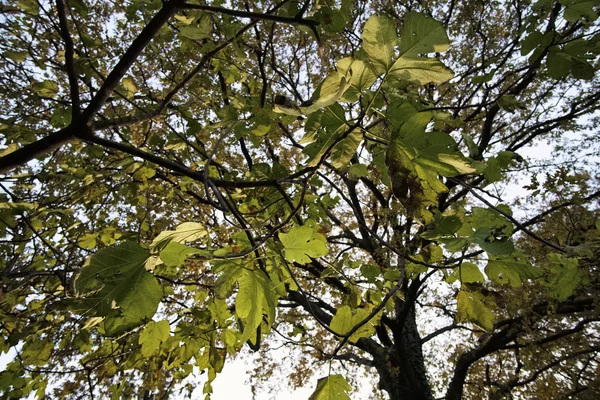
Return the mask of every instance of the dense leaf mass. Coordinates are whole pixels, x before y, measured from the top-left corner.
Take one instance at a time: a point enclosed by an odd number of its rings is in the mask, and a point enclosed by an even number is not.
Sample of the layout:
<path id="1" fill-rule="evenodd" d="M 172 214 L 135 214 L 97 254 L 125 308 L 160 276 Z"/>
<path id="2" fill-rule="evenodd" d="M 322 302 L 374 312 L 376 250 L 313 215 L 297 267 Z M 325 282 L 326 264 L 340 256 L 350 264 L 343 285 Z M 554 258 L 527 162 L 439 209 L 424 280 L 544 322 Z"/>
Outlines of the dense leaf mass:
<path id="1" fill-rule="evenodd" d="M 0 3 L 0 352 L 7 353 L 0 377 L 2 398 L 174 398 L 183 394 L 211 397 L 213 381 L 226 363 L 250 350 L 257 352 L 252 379 L 254 388 L 312 385 L 312 399 L 348 399 L 371 385 L 370 399 L 599 398 L 599 279 L 600 237 L 598 177 L 600 80 L 597 73 L 600 50 L 599 0 L 558 0 L 248 0 L 244 1 L 152 0 L 103 1 L 75 0 L 8 0 Z"/>

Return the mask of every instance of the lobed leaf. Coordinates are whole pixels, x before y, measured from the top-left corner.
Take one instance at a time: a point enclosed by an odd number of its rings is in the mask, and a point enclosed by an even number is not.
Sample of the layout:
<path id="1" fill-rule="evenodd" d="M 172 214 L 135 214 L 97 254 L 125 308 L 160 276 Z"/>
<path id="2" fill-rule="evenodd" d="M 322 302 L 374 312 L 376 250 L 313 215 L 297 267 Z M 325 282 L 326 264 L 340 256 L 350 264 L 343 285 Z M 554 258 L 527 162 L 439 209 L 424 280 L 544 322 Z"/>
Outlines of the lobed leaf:
<path id="1" fill-rule="evenodd" d="M 338 374 L 335 374 L 318 380 L 317 387 L 308 400 L 350 400 L 350 397 L 346 394 L 353 389 L 347 382 L 343 376 Z"/>

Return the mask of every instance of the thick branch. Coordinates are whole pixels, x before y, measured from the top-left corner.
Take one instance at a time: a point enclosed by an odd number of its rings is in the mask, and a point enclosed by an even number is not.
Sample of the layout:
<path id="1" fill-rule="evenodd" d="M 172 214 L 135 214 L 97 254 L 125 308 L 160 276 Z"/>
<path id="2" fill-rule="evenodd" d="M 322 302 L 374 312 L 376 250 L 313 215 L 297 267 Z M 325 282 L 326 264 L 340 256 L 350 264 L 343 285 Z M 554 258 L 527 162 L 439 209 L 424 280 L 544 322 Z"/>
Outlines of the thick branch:
<path id="1" fill-rule="evenodd" d="M 89 126 L 91 126 L 93 117 L 98 113 L 112 92 L 142 52 L 166 22 L 174 15 L 181 0 L 172 0 L 164 3 L 163 7 L 150 21 L 132 43 L 120 60 L 110 73 L 82 115 L 82 120 Z"/>
<path id="2" fill-rule="evenodd" d="M 63 0 L 56 0 L 60 25 L 61 35 L 65 44 L 65 64 L 67 71 L 69 81 L 72 109 L 72 121 L 77 120 L 80 114 L 80 102 L 78 80 L 77 74 L 75 69 L 74 56 L 74 45 L 69 30 L 67 21 L 66 8 Z"/>
<path id="3" fill-rule="evenodd" d="M 462 399 L 463 388 L 468 370 L 472 364 L 481 358 L 497 350 L 513 340 L 517 337 L 519 330 L 516 326 L 509 326 L 491 337 L 485 342 L 478 347 L 465 353 L 460 356 L 456 364 L 453 377 L 446 394 L 446 400 L 458 400 Z"/>
<path id="4" fill-rule="evenodd" d="M 165 5 L 152 19 L 133 42 L 106 79 L 102 86 L 91 101 L 79 120 L 73 121 L 69 127 L 52 133 L 41 139 L 27 145 L 5 156 L 0 159 L 0 173 L 4 173 L 35 158 L 49 153 L 57 149 L 62 145 L 77 137 L 83 138 L 92 135 L 91 127 L 93 118 L 105 103 L 109 96 L 138 57 L 163 25 L 176 11 L 175 5 L 181 0 L 173 0 L 165 3 Z"/>
<path id="5" fill-rule="evenodd" d="M 75 126 L 71 126 L 52 133 L 45 137 L 29 144 L 19 149 L 0 158 L 0 173 L 3 174 L 18 166 L 23 165 L 36 158 L 54 151 L 64 144 L 72 140 L 75 136 Z"/>

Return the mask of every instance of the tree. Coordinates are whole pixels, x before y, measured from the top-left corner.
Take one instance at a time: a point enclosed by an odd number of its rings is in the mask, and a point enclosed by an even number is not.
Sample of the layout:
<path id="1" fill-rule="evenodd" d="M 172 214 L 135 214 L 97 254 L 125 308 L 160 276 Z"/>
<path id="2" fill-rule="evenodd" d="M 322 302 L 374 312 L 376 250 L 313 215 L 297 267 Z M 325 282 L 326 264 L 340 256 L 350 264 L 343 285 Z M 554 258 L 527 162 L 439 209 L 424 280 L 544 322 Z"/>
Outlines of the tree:
<path id="1" fill-rule="evenodd" d="M 0 389 L 7 398 L 51 394 L 53 398 L 168 398 L 197 367 L 209 374 L 205 394 L 226 361 L 246 347 L 268 356 L 267 342 L 278 340 L 296 351 L 298 371 L 290 375 L 295 385 L 318 380 L 313 399 L 348 399 L 354 372 L 364 371 L 376 382 L 375 393 L 394 399 L 512 398 L 596 398 L 598 394 L 598 273 L 599 239 L 597 174 L 599 81 L 596 75 L 599 41 L 597 1 L 565 0 L 467 2 L 358 0 L 219 2 L 132 0 L 127 2 L 47 1 L 24 0 L 0 4 L 1 131 L 0 188 L 2 352 L 17 352 L 0 376 Z M 312 363 L 329 366 L 329 375 L 321 377 L 305 373 Z M 279 366 L 265 361 L 255 379 L 267 378 Z M 535 147 L 553 149 L 549 160 L 534 158 Z"/>

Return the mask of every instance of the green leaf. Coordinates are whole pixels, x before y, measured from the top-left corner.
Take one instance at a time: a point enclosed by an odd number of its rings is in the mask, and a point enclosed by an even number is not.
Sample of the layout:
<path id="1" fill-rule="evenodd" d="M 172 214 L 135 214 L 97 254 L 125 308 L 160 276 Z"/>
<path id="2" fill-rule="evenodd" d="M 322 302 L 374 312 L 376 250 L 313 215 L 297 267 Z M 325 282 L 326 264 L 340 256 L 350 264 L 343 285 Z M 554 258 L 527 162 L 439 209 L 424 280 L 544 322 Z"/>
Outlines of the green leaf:
<path id="1" fill-rule="evenodd" d="M 234 264 L 226 263 L 223 269 L 223 273 L 219 277 L 216 284 L 217 290 L 216 294 L 218 298 L 222 299 L 226 299 L 232 291 L 235 284 L 238 278 L 245 270 L 239 266 Z"/>
<path id="2" fill-rule="evenodd" d="M 362 132 L 354 130 L 345 137 L 345 138 L 338 142 L 332 150 L 330 159 L 333 166 L 338 169 L 344 169 L 355 154 L 363 138 Z M 308 166 L 315 165 L 317 163 L 312 162 Z"/>
<path id="3" fill-rule="evenodd" d="M 555 79 L 561 79 L 567 77 L 569 73 L 572 64 L 571 61 L 571 56 L 565 53 L 556 51 L 549 51 L 546 62 L 547 67 L 549 76 Z"/>
<path id="4" fill-rule="evenodd" d="M 3 55 L 3 56 L 8 58 L 15 62 L 20 63 L 24 62 L 29 55 L 30 54 L 26 51 L 7 51 L 1 54 Z"/>
<path id="5" fill-rule="evenodd" d="M 513 287 L 519 287 L 522 285 L 522 281 L 528 279 L 536 279 L 540 273 L 533 268 L 530 263 L 525 260 L 513 257 L 504 257 L 500 258 L 490 259 L 485 269 L 486 275 L 493 281 L 499 284 L 509 284 Z"/>
<path id="6" fill-rule="evenodd" d="M 452 235 L 458 231 L 461 227 L 463 223 L 460 217 L 453 215 L 443 217 L 435 227 L 435 228 L 420 235 L 427 239 L 435 239 L 444 236 Z"/>
<path id="7" fill-rule="evenodd" d="M 348 174 L 351 179 L 355 179 L 355 180 L 362 177 L 366 177 L 368 174 L 368 169 L 367 165 L 361 164 L 352 164 L 348 170 Z"/>
<path id="8" fill-rule="evenodd" d="M 204 39 L 211 38 L 212 30 L 212 22 L 209 16 L 204 15 L 197 24 L 181 26 L 177 29 L 179 29 L 181 35 L 189 39 L 196 40 L 200 40 Z"/>
<path id="9" fill-rule="evenodd" d="M 92 249 L 96 247 L 97 243 L 97 235 L 93 233 L 89 233 L 84 235 L 78 239 L 78 245 L 83 248 L 86 249 Z"/>
<path id="10" fill-rule="evenodd" d="M 541 32 L 537 31 L 532 31 L 521 43 L 521 55 L 524 56 L 528 54 L 532 51 L 539 46 L 544 46 L 548 44 L 545 41 L 544 36 Z"/>
<path id="11" fill-rule="evenodd" d="M 38 339 L 32 342 L 26 342 L 23 346 L 21 357 L 24 363 L 28 365 L 40 366 L 46 364 L 52 353 L 54 347 L 53 343 L 46 340 L 42 340 L 38 338 Z"/>
<path id="12" fill-rule="evenodd" d="M 598 2 L 593 0 L 560 0 L 559 2 L 566 7 L 564 11 L 564 18 L 568 21 L 573 23 L 585 18 L 586 22 L 591 22 L 595 21 L 598 17 L 598 15 L 594 8 L 594 7 L 598 6 Z"/>
<path id="13" fill-rule="evenodd" d="M 382 184 L 383 184 L 389 188 L 392 186 L 390 176 L 391 178 L 386 162 L 386 151 L 380 151 L 373 155 L 373 159 L 371 165 L 376 169 L 374 170 L 379 171 L 379 178 Z"/>
<path id="14" fill-rule="evenodd" d="M 185 25 L 189 25 L 193 22 L 195 18 L 193 17 L 187 17 L 184 15 L 176 15 L 174 16 L 176 20 Z"/>
<path id="15" fill-rule="evenodd" d="M 436 58 L 412 58 L 409 56 L 401 56 L 392 66 L 389 72 L 389 75 L 401 80 L 414 81 L 418 81 L 420 85 L 424 85 L 428 83 L 441 83 L 450 80 L 455 74 Z"/>
<path id="16" fill-rule="evenodd" d="M 326 255 L 328 251 L 326 244 L 326 238 L 311 227 L 305 226 L 293 227 L 288 233 L 280 233 L 279 237 L 285 248 L 284 253 L 286 260 L 290 262 L 297 262 L 301 264 L 306 264 L 311 262 L 311 258 L 317 258 Z"/>
<path id="17" fill-rule="evenodd" d="M 400 138 L 406 147 L 413 147 L 419 149 L 427 148 L 427 136 L 425 131 L 433 116 L 431 112 L 417 112 L 419 113 L 412 114 L 400 127 L 398 135 L 392 137 L 396 138 Z"/>
<path id="18" fill-rule="evenodd" d="M 487 165 L 483 173 L 484 177 L 491 183 L 499 181 L 502 179 L 502 170 L 497 159 L 494 157 L 490 157 L 487 161 Z"/>
<path id="19" fill-rule="evenodd" d="M 400 34 L 400 51 L 403 58 L 417 58 L 422 54 L 446 51 L 450 45 L 450 41 L 441 23 L 423 14 L 416 12 L 410 12 L 406 14 L 403 27 Z"/>
<path id="20" fill-rule="evenodd" d="M 339 101 L 352 102 L 357 101 L 363 90 L 368 89 L 375 83 L 377 77 L 365 62 L 349 57 L 339 59 L 336 66 L 338 71 L 345 76 L 351 76 L 350 82 L 350 86 L 339 99 Z M 352 71 L 350 75 L 349 71 Z"/>
<path id="21" fill-rule="evenodd" d="M 463 262 L 452 274 L 448 276 L 447 281 L 448 283 L 452 283 L 458 280 L 463 283 L 483 283 L 485 279 L 478 266 L 472 263 L 468 262 Z"/>
<path id="22" fill-rule="evenodd" d="M 491 332 L 493 328 L 495 317 L 489 306 L 491 299 L 487 298 L 479 292 L 471 292 L 463 290 L 460 290 L 457 296 L 457 305 L 456 322 L 470 322 L 476 324 L 485 330 Z"/>
<path id="23" fill-rule="evenodd" d="M 571 72 L 574 78 L 578 79 L 582 79 L 589 80 L 593 79 L 595 75 L 595 69 L 589 62 L 578 59 L 572 59 Z"/>
<path id="24" fill-rule="evenodd" d="M 524 106 L 517 100 L 516 96 L 512 95 L 504 94 L 498 101 L 498 105 L 504 110 L 511 113 L 517 110 L 518 109 L 522 109 Z"/>
<path id="25" fill-rule="evenodd" d="M 300 106 L 301 112 L 306 115 L 310 114 L 318 110 L 332 105 L 338 101 L 342 96 L 351 86 L 351 78 L 353 73 L 352 69 L 348 69 L 344 75 L 339 71 L 332 72 L 320 85 L 313 95 L 311 104 L 307 106 Z"/>
<path id="26" fill-rule="evenodd" d="M 138 89 L 133 78 L 131 77 L 127 77 L 123 79 L 121 83 L 127 92 L 132 93 L 130 94 L 136 93 Z"/>
<path id="27" fill-rule="evenodd" d="M 17 2 L 17 6 L 21 9 L 27 13 L 35 16 L 39 15 L 39 4 L 37 1 L 33 0 L 21 0 Z"/>
<path id="28" fill-rule="evenodd" d="M 386 71 L 390 68 L 394 54 L 394 49 L 398 40 L 396 29 L 393 20 L 387 17 L 371 16 L 367 21 L 364 28 L 362 36 L 362 47 L 373 63 L 381 67 Z"/>
<path id="29" fill-rule="evenodd" d="M 445 170 L 447 174 L 457 173 L 448 165 L 423 157 L 417 158 L 415 149 L 405 146 L 402 140 L 396 138 L 390 142 L 387 149 L 385 162 L 388 168 L 394 196 L 398 199 L 405 208 L 408 214 L 427 223 L 433 222 L 433 215 L 426 207 L 436 205 L 439 193 L 447 191 L 446 186 L 438 179 L 438 170 Z"/>
<path id="30" fill-rule="evenodd" d="M 501 255 L 509 255 L 513 253 L 514 249 L 514 245 L 511 239 L 506 237 L 500 238 L 493 238 L 487 230 L 477 230 L 474 235 L 474 242 L 476 243 L 485 251 L 490 255 L 500 256 Z"/>
<path id="31" fill-rule="evenodd" d="M 409 123 L 418 125 L 422 125 L 421 130 L 424 131 L 431 118 L 431 114 L 427 113 L 422 113 L 423 117 L 420 116 L 414 119 L 411 119 L 419 112 L 408 101 L 396 100 L 391 103 L 387 108 L 386 112 L 386 116 L 394 128 L 400 129 L 404 123 Z M 423 123 L 424 119 L 427 121 Z"/>
<path id="32" fill-rule="evenodd" d="M 312 143 L 304 148 L 303 152 L 310 157 L 307 167 L 316 166 L 321 160 L 327 150 L 337 141 L 330 153 L 331 161 L 339 168 L 345 168 L 351 158 L 362 140 L 362 135 L 359 131 L 345 132 L 349 127 L 345 119 L 345 113 L 343 108 L 338 104 L 334 104 L 315 117 L 311 116 L 307 122 L 307 134 L 300 140 L 304 143 Z M 340 137 L 345 134 L 346 138 L 340 140 Z"/>
<path id="33" fill-rule="evenodd" d="M 263 136 L 267 134 L 270 131 L 271 127 L 270 125 L 259 125 L 250 131 L 252 132 L 251 133 L 256 136 Z"/>
<path id="34" fill-rule="evenodd" d="M 163 320 L 158 322 L 150 321 L 140 334 L 138 342 L 141 346 L 141 352 L 144 357 L 148 358 L 156 352 L 162 343 L 163 343 L 170 337 L 170 326 L 167 320 Z"/>
<path id="35" fill-rule="evenodd" d="M 579 265 L 577 258 L 568 258 L 556 253 L 551 253 L 547 255 L 551 265 L 547 266 L 547 271 L 543 276 L 540 283 L 547 288 L 547 295 L 559 301 L 564 301 L 571 296 L 580 285 L 586 282 L 585 276 Z"/>
<path id="36" fill-rule="evenodd" d="M 339 307 L 330 324 L 330 328 L 339 334 L 344 335 L 357 325 L 365 320 L 369 315 L 374 307 L 369 304 L 361 308 L 353 309 L 346 305 Z M 364 337 L 371 337 L 375 332 L 375 327 L 379 322 L 382 314 L 378 313 L 374 317 L 359 328 L 349 337 L 349 342 L 355 342 Z"/>
<path id="37" fill-rule="evenodd" d="M 263 297 L 259 294 L 259 285 L 257 280 L 253 271 L 244 270 L 244 272 L 238 280 L 240 286 L 236 298 L 236 313 L 239 318 L 251 318 L 255 321 L 259 321 L 252 328 L 257 328 L 262 318 L 262 306 L 261 302 Z"/>
<path id="38" fill-rule="evenodd" d="M 191 222 L 186 222 L 177 226 L 175 230 L 169 230 L 161 232 L 153 241 L 150 246 L 153 248 L 161 248 L 165 246 L 170 242 L 177 242 L 179 243 L 195 241 L 207 235 L 208 232 L 202 224 Z"/>
<path id="39" fill-rule="evenodd" d="M 214 298 L 208 305 L 208 308 L 213 318 L 216 322 L 219 327 L 224 326 L 226 321 L 231 317 L 231 312 L 229 311 L 229 307 L 226 301 L 218 298 Z"/>
<path id="40" fill-rule="evenodd" d="M 330 328 L 337 333 L 342 335 L 348 332 L 354 326 L 353 321 L 352 309 L 348 306 L 341 306 L 336 312 L 330 323 Z"/>
<path id="41" fill-rule="evenodd" d="M 477 172 L 477 169 L 472 166 L 469 160 L 462 156 L 454 154 L 439 154 L 438 159 L 442 162 L 451 166 L 460 174 L 469 174 Z"/>
<path id="42" fill-rule="evenodd" d="M 53 98 L 55 97 L 59 90 L 58 85 L 55 81 L 46 80 L 41 82 L 36 82 L 31 85 L 31 89 L 37 94 L 42 97 Z"/>
<path id="43" fill-rule="evenodd" d="M 239 287 L 235 302 L 235 308 L 237 317 L 242 319 L 244 323 L 244 329 L 240 340 L 244 342 L 248 340 L 255 342 L 256 333 L 256 329 L 260 326 L 263 319 L 263 310 L 270 324 L 274 321 L 277 303 L 271 283 L 264 275 L 262 271 L 244 270 L 240 278 L 238 279 Z"/>
<path id="44" fill-rule="evenodd" d="M 351 400 L 347 393 L 351 391 L 352 387 L 350 386 L 342 375 L 337 374 L 322 378 L 319 379 L 316 389 L 310 397 L 309 400 Z"/>
<path id="45" fill-rule="evenodd" d="M 136 170 L 134 174 L 135 177 L 139 179 L 146 180 L 151 178 L 156 174 L 156 170 L 153 168 L 146 166 L 142 166 L 142 167 Z"/>
<path id="46" fill-rule="evenodd" d="M 472 137 L 468 134 L 462 130 L 461 134 L 466 144 L 469 151 L 469 156 L 473 158 L 477 157 L 479 153 L 479 150 L 477 145 L 474 141 Z"/>
<path id="47" fill-rule="evenodd" d="M 71 107 L 58 107 L 54 109 L 51 119 L 51 122 L 53 126 L 59 129 L 65 128 L 67 126 L 71 123 L 72 115 L 72 111 Z"/>
<path id="48" fill-rule="evenodd" d="M 83 17 L 87 17 L 88 15 L 88 8 L 87 6 L 83 0 L 69 0 L 68 4 L 80 15 Z"/>
<path id="49" fill-rule="evenodd" d="M 433 158 L 422 155 L 414 158 L 413 162 L 421 166 L 434 171 L 439 175 L 449 177 L 453 177 L 458 175 L 458 171 L 450 165 Z"/>
<path id="50" fill-rule="evenodd" d="M 360 269 L 361 273 L 362 276 L 366 278 L 369 282 L 375 282 L 377 278 L 381 275 L 381 271 L 379 267 L 375 265 L 371 264 L 363 264 Z"/>
<path id="51" fill-rule="evenodd" d="M 167 244 L 160 252 L 160 257 L 165 265 L 177 267 L 183 265 L 186 259 L 194 255 L 200 255 L 204 259 L 208 259 L 212 257 L 212 253 L 208 251 L 194 248 L 177 242 L 172 241 Z"/>
<path id="52" fill-rule="evenodd" d="M 346 20 L 340 10 L 333 9 L 325 6 L 320 8 L 319 11 L 315 14 L 314 18 L 320 22 L 320 26 L 327 32 L 331 33 L 335 33 L 339 32 L 343 30 L 346 24 Z"/>
<path id="53" fill-rule="evenodd" d="M 162 288 L 154 276 L 144 269 L 144 265 L 149 255 L 145 249 L 135 243 L 125 242 L 118 246 L 103 249 L 88 259 L 86 263 L 75 280 L 75 288 L 79 296 L 83 297 L 79 302 L 79 310 L 91 316 L 106 316 L 107 334 L 117 334 L 138 325 L 153 316 L 162 297 Z"/>

